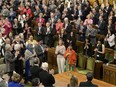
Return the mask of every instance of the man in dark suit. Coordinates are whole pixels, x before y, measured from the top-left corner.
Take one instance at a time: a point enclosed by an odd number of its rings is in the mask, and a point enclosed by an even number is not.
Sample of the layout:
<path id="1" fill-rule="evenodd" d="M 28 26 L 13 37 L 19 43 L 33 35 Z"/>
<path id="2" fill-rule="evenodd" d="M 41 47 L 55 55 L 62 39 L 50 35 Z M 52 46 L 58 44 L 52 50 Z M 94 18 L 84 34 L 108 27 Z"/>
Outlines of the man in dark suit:
<path id="1" fill-rule="evenodd" d="M 39 21 L 38 26 L 36 30 L 36 35 L 37 39 L 43 38 L 41 39 L 44 41 L 43 33 L 44 29 L 42 26 L 42 22 L 41 24 Z"/>
<path id="2" fill-rule="evenodd" d="M 99 87 L 91 82 L 93 78 L 93 74 L 90 72 L 88 72 L 86 76 L 87 80 L 86 82 L 80 82 L 80 83 L 79 87 Z"/>
<path id="3" fill-rule="evenodd" d="M 48 49 L 46 45 L 44 45 L 42 39 L 41 38 L 39 39 L 38 40 L 37 45 L 36 43 L 34 50 L 35 48 L 35 52 L 37 56 L 40 60 L 40 66 L 42 62 L 46 62 L 47 60 L 47 54 L 46 56 L 47 52 Z"/>
<path id="4" fill-rule="evenodd" d="M 55 80 L 52 74 L 55 72 L 52 70 L 48 72 L 48 63 L 44 62 L 46 63 L 42 63 L 42 69 L 44 70 L 39 73 L 40 80 L 45 87 L 53 87 L 53 85 L 55 82 Z"/>
<path id="5" fill-rule="evenodd" d="M 102 16 L 99 16 L 98 27 L 98 33 L 102 35 L 106 35 L 107 34 L 106 25 L 105 21 L 104 21 Z"/>
<path id="6" fill-rule="evenodd" d="M 70 36 L 70 34 L 72 30 L 72 26 L 69 22 L 69 19 L 67 17 L 64 19 L 64 23 L 63 26 L 68 36 L 69 34 Z"/>
<path id="7" fill-rule="evenodd" d="M 53 28 L 52 29 L 49 22 L 46 23 L 46 28 L 44 28 L 44 35 L 45 39 L 44 40 L 45 44 L 49 47 L 52 47 L 53 43 L 53 36 L 52 32 Z"/>
<path id="8" fill-rule="evenodd" d="M 40 60 L 37 58 L 36 58 L 33 60 L 34 64 L 30 69 L 31 75 L 31 77 L 32 79 L 37 78 L 39 78 L 39 74 L 42 70 L 42 68 L 40 68 L 39 63 L 40 65 Z"/>

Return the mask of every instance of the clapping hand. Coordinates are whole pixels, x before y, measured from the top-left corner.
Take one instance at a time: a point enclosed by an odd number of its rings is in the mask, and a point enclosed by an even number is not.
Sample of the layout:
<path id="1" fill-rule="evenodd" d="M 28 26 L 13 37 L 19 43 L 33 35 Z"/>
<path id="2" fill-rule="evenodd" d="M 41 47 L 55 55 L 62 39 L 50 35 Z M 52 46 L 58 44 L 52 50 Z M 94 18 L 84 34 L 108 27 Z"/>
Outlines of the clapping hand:
<path id="1" fill-rule="evenodd" d="M 16 51 L 15 53 L 15 57 L 17 57 L 19 55 L 19 51 Z"/>
<path id="2" fill-rule="evenodd" d="M 97 47 L 96 49 L 95 47 L 94 51 L 98 51 Z"/>
<path id="3" fill-rule="evenodd" d="M 55 75 L 54 74 L 54 69 L 50 69 L 52 70 L 49 70 L 49 74 Z"/>

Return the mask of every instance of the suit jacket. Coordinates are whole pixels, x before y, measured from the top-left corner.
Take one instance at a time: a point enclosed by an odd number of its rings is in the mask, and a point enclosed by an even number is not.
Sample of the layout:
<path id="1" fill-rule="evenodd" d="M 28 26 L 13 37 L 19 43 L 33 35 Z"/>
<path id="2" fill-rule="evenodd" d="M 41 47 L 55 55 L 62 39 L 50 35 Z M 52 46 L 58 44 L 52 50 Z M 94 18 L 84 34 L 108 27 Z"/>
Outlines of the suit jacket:
<path id="1" fill-rule="evenodd" d="M 35 65 L 31 67 L 30 70 L 32 79 L 36 78 L 40 78 L 39 75 L 39 74 L 42 70 L 39 66 L 35 66 Z"/>
<path id="2" fill-rule="evenodd" d="M 98 87 L 98 86 L 89 81 L 85 82 L 80 82 L 80 83 L 79 87 Z"/>
<path id="3" fill-rule="evenodd" d="M 5 56 L 6 67 L 6 72 L 10 72 L 14 71 L 14 67 L 15 65 L 14 60 L 15 62 L 16 58 L 13 58 L 13 56 L 11 52 L 6 51 L 5 54 L 4 58 Z"/>
<path id="4" fill-rule="evenodd" d="M 44 54 L 44 50 L 42 50 L 47 46 L 41 45 L 41 46 L 38 44 L 35 45 L 35 50 L 36 54 L 39 58 L 43 58 L 45 55 Z M 43 48 L 43 49 L 41 48 L 42 46 Z"/>
<path id="5" fill-rule="evenodd" d="M 36 34 L 37 38 L 41 38 L 42 40 L 43 36 L 44 28 L 42 26 L 39 31 L 39 26 L 36 30 Z M 41 33 L 40 34 L 40 32 L 41 32 Z"/>
<path id="6" fill-rule="evenodd" d="M 93 29 L 87 29 L 86 32 L 86 37 L 88 37 L 90 38 L 90 43 L 93 45 L 97 44 L 96 43 L 96 31 L 93 27 Z M 88 36 L 89 32 L 91 34 Z"/>
<path id="7" fill-rule="evenodd" d="M 44 70 L 39 73 L 40 80 L 45 87 L 53 87 L 53 85 L 55 82 L 55 80 L 53 76 L 46 71 Z"/>
<path id="8" fill-rule="evenodd" d="M 99 19 L 98 24 L 98 28 L 100 31 L 101 32 L 97 31 L 101 34 L 104 35 L 106 35 L 107 31 L 106 33 L 106 25 L 105 21 L 100 21 Z"/>
<path id="9" fill-rule="evenodd" d="M 72 30 L 72 27 L 70 23 L 69 23 L 65 30 L 66 32 L 66 33 L 70 34 Z M 65 28 L 65 24 L 63 24 L 64 29 Z"/>

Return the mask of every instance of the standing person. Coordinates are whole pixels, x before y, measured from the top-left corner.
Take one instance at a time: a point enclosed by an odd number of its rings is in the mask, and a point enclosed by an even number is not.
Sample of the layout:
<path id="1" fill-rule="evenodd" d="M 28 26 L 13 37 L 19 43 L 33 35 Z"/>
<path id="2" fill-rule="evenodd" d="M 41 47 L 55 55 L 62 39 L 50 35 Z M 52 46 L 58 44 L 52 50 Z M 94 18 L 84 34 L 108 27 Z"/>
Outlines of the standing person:
<path id="1" fill-rule="evenodd" d="M 114 31 L 112 31 L 108 30 L 108 34 L 106 35 L 105 42 L 107 43 L 106 47 L 113 49 L 114 49 L 115 45 L 115 36 Z"/>
<path id="2" fill-rule="evenodd" d="M 96 43 L 96 31 L 93 27 L 92 24 L 88 24 L 87 26 L 86 35 L 85 36 L 90 39 L 90 43 L 93 45 L 97 44 Z"/>
<path id="3" fill-rule="evenodd" d="M 35 56 L 33 48 L 33 44 L 28 44 L 26 48 L 25 55 L 25 68 L 26 80 L 31 80 L 30 78 L 31 74 L 30 71 L 30 66 L 31 64 L 30 64 L 32 60 L 33 57 Z M 33 65 L 34 64 L 32 64 L 32 65 Z"/>
<path id="4" fill-rule="evenodd" d="M 18 55 L 19 55 L 19 52 L 15 52 L 15 56 L 14 58 L 12 52 L 11 54 L 12 48 L 10 44 L 6 44 L 5 47 L 5 56 L 4 54 L 6 65 L 6 71 L 8 74 L 9 77 L 10 75 L 10 79 L 12 75 L 14 70 L 15 70 L 15 65 L 14 61 L 16 60 Z"/>
<path id="5" fill-rule="evenodd" d="M 21 45 L 19 44 L 15 44 L 14 48 L 15 52 L 18 52 L 19 53 L 16 60 L 15 61 L 15 69 L 16 73 L 21 74 L 19 75 L 23 76 L 23 62 L 24 58 L 22 57 L 21 50 Z"/>
<path id="6" fill-rule="evenodd" d="M 99 39 L 96 47 L 94 51 L 96 52 L 96 59 L 102 61 L 104 60 L 105 56 L 105 47 L 102 40 L 100 41 Z"/>
<path id="7" fill-rule="evenodd" d="M 73 71 L 76 64 L 76 52 L 73 50 L 71 44 L 67 49 L 65 53 L 64 52 L 64 57 L 66 61 L 66 70 L 70 70 Z"/>
<path id="8" fill-rule="evenodd" d="M 63 46 L 63 41 L 60 39 L 57 46 L 56 45 L 56 49 L 55 54 L 57 55 L 57 59 L 58 71 L 59 73 L 63 73 L 64 72 L 65 60 L 63 54 L 64 56 L 65 50 L 66 50 L 64 44 Z"/>
<path id="9" fill-rule="evenodd" d="M 6 18 L 4 24 L 3 22 L 3 26 L 1 27 L 5 28 L 5 35 L 8 35 L 12 30 L 12 25 L 9 21 L 8 18 Z"/>
<path id="10" fill-rule="evenodd" d="M 90 57 L 92 56 L 92 44 L 91 44 L 89 39 L 87 38 L 86 37 L 83 49 L 83 54 Z"/>
<path id="11" fill-rule="evenodd" d="M 43 62 L 47 61 L 46 54 L 46 53 L 48 50 L 47 46 L 43 44 L 42 38 L 41 40 L 40 38 L 37 42 L 37 43 L 34 48 L 37 56 L 40 60 L 40 67 L 42 63 Z"/>

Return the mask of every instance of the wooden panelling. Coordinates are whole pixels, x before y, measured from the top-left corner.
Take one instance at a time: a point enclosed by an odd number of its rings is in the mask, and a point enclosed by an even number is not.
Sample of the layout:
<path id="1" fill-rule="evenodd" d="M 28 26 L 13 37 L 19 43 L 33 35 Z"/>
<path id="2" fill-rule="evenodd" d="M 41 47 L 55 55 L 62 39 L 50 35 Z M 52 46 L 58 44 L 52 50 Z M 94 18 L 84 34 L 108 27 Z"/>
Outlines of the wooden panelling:
<path id="1" fill-rule="evenodd" d="M 95 65 L 94 74 L 94 78 L 99 79 L 101 79 L 103 74 L 103 62 L 101 61 L 97 62 L 99 61 L 95 61 Z"/>
<path id="2" fill-rule="evenodd" d="M 106 82 L 116 85 L 116 65 L 111 64 L 107 65 L 104 64 L 103 67 L 103 80 Z"/>
<path id="3" fill-rule="evenodd" d="M 56 60 L 55 49 L 56 48 L 49 48 L 47 55 L 48 53 L 48 63 L 52 65 L 53 66 L 57 66 Z"/>

